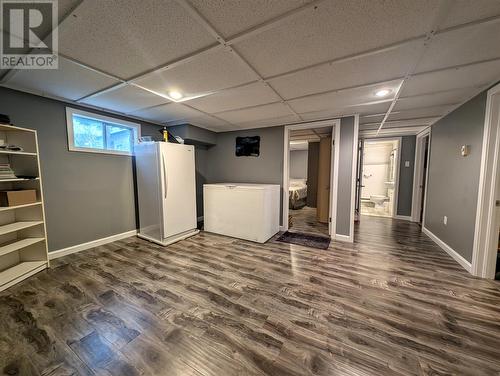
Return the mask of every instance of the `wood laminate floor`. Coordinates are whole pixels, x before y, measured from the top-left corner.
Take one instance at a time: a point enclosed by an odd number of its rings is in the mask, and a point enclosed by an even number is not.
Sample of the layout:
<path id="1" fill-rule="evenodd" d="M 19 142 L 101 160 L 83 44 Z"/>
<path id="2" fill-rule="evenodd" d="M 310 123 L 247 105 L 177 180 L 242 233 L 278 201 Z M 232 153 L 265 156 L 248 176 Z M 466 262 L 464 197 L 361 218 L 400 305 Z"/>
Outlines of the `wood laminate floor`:
<path id="1" fill-rule="evenodd" d="M 296 210 L 290 209 L 289 214 L 292 218 L 292 226 L 288 228 L 290 231 L 316 235 L 329 236 L 328 225 L 329 224 L 317 222 L 316 215 L 317 211 L 316 208 L 313 208 L 305 206 L 305 207 Z"/>
<path id="2" fill-rule="evenodd" d="M 58 259 L 51 268 L 0 294 L 0 374 L 15 375 L 217 375 L 385 375 L 498 375 L 500 368 L 500 282 L 474 279 L 424 235 L 413 223 L 367 216 L 357 228 L 355 244 L 333 242 L 327 251 L 276 242 L 260 244 L 204 233 L 165 248 L 133 237 Z"/>

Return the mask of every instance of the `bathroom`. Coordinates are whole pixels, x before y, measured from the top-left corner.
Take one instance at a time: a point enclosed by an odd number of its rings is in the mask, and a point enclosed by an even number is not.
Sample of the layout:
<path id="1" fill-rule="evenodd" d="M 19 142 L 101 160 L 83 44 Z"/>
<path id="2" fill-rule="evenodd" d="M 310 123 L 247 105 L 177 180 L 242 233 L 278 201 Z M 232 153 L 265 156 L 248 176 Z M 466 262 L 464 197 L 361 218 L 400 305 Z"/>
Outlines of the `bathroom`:
<path id="1" fill-rule="evenodd" d="M 387 217 L 393 217 L 395 214 L 395 203 L 397 200 L 397 185 L 399 157 L 399 139 L 384 139 L 370 140 L 368 139 L 364 141 L 363 148 L 361 194 L 361 214 L 365 215 Z"/>

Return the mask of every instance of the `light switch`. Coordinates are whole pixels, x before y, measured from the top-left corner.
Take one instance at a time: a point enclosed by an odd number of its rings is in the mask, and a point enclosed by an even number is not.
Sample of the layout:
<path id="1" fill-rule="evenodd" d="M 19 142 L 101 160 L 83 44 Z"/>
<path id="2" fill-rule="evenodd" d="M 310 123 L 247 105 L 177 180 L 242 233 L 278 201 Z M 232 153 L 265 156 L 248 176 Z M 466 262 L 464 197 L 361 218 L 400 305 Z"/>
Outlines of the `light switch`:
<path id="1" fill-rule="evenodd" d="M 462 145 L 461 148 L 461 155 L 464 156 L 464 157 L 469 155 L 469 149 L 470 149 L 469 145 Z"/>
<path id="2" fill-rule="evenodd" d="M 443 224 L 446 225 L 447 225 L 447 218 L 448 220 L 447 216 L 444 216 L 443 219 Z"/>
<path id="3" fill-rule="evenodd" d="M 410 167 L 410 161 L 405 161 L 405 167 L 408 167 L 406 168 Z"/>

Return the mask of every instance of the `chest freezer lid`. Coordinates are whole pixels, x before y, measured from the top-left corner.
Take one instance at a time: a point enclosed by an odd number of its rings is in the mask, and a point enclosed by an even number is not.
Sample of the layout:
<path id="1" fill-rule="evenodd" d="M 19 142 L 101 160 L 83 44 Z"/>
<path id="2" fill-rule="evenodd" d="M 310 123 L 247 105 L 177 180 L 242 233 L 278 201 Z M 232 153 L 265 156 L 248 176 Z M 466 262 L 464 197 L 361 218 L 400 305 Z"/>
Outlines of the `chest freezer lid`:
<path id="1" fill-rule="evenodd" d="M 251 190 L 280 189 L 280 185 L 268 184 L 246 183 L 216 183 L 212 184 L 204 184 L 204 187 L 211 189 L 236 189 Z"/>

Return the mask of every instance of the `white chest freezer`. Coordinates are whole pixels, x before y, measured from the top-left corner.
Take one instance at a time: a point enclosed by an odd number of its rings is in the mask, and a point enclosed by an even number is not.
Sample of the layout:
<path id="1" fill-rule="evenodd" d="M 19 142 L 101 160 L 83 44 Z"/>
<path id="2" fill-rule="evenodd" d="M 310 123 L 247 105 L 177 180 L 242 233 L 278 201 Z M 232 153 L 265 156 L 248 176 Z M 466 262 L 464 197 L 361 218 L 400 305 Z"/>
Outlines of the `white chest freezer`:
<path id="1" fill-rule="evenodd" d="M 280 203 L 280 185 L 262 184 L 222 183 L 218 184 L 204 184 L 204 230 L 210 232 L 257 242 L 264 243 L 279 231 Z"/>

